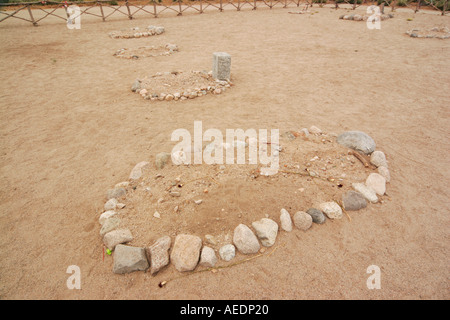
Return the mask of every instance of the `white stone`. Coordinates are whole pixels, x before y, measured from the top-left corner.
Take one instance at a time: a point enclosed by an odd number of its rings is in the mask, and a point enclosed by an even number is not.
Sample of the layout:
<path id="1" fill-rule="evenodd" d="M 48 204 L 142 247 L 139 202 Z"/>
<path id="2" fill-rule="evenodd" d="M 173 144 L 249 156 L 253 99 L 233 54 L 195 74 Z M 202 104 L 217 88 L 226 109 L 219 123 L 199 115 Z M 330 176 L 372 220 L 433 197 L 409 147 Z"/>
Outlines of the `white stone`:
<path id="1" fill-rule="evenodd" d="M 311 126 L 309 129 L 309 132 L 313 134 L 318 135 L 322 133 L 322 130 L 315 126 Z"/>
<path id="2" fill-rule="evenodd" d="M 117 213 L 117 212 L 113 210 L 109 210 L 102 213 L 99 218 L 99 222 L 102 226 L 106 219 L 107 219 L 116 215 Z"/>
<path id="3" fill-rule="evenodd" d="M 132 169 L 132 170 L 129 177 L 132 180 L 138 180 L 142 175 L 142 169 L 149 164 L 149 162 L 143 161 L 139 163 Z"/>
<path id="4" fill-rule="evenodd" d="M 356 191 L 361 193 L 368 201 L 372 203 L 376 203 L 378 202 L 378 198 L 375 191 L 371 188 L 367 186 L 363 183 L 353 183 L 352 186 L 355 190 Z"/>
<path id="5" fill-rule="evenodd" d="M 202 246 L 202 241 L 199 237 L 192 235 L 184 234 L 180 234 L 176 236 L 172 250 L 170 256 L 170 260 L 177 270 L 181 272 L 190 271 L 194 270 L 197 265 L 199 261 L 200 254 L 200 250 Z"/>
<path id="6" fill-rule="evenodd" d="M 285 231 L 289 232 L 292 231 L 292 222 L 291 217 L 287 210 L 283 208 L 281 210 L 280 216 L 281 228 Z"/>
<path id="7" fill-rule="evenodd" d="M 233 241 L 234 244 L 239 251 L 244 254 L 251 254 L 259 252 L 260 246 L 259 241 L 251 229 L 247 226 L 243 224 L 239 224 L 234 230 Z"/>
<path id="8" fill-rule="evenodd" d="M 343 214 L 341 207 L 335 202 L 324 202 L 326 203 L 322 203 L 319 205 L 319 209 L 329 218 L 332 219 L 341 219 Z"/>
<path id="9" fill-rule="evenodd" d="M 214 267 L 218 260 L 214 250 L 212 248 L 205 246 L 202 249 L 200 259 L 200 265 L 206 267 Z"/>
<path id="10" fill-rule="evenodd" d="M 378 151 L 378 150 L 372 153 L 370 158 L 370 162 L 377 167 L 383 166 L 387 168 L 388 166 L 387 161 L 385 155 L 382 151 Z"/>
<path id="11" fill-rule="evenodd" d="M 378 169 L 378 173 L 386 179 L 386 182 L 390 182 L 390 173 L 388 168 L 383 166 L 379 166 Z"/>
<path id="12" fill-rule="evenodd" d="M 230 244 L 229 244 L 222 246 L 219 250 L 219 254 L 222 260 L 227 261 L 228 261 L 232 260 L 235 256 L 235 249 L 234 245 Z"/>
<path id="13" fill-rule="evenodd" d="M 118 200 L 114 198 L 111 199 L 110 199 L 105 203 L 104 207 L 105 211 L 114 210 L 116 207 L 118 203 Z"/>
<path id="14" fill-rule="evenodd" d="M 278 230 L 278 224 L 274 221 L 270 219 L 266 218 L 262 218 L 261 220 L 253 222 L 252 225 L 256 232 L 257 237 L 261 240 L 262 245 L 268 247 L 272 246 L 275 242 L 277 236 Z"/>
<path id="15" fill-rule="evenodd" d="M 129 229 L 118 229 L 114 230 L 107 233 L 103 236 L 103 242 L 108 249 L 113 250 L 114 250 L 117 245 L 132 241 L 133 237 Z"/>
<path id="16" fill-rule="evenodd" d="M 371 173 L 366 180 L 366 186 L 367 186 L 373 189 L 376 193 L 376 194 L 381 196 L 385 194 L 386 188 L 386 179 L 381 175 L 377 173 Z"/>

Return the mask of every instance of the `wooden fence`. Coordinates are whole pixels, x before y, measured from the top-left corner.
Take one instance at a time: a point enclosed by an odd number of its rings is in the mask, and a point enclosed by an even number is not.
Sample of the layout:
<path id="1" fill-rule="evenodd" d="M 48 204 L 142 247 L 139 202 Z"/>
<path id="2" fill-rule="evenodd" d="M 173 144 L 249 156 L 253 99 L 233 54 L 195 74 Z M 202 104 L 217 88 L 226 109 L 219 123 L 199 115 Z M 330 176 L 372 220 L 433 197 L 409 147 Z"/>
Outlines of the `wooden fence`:
<path id="1" fill-rule="evenodd" d="M 137 0 L 114 1 L 100 0 L 95 1 L 77 1 L 73 2 L 69 1 L 60 2 L 50 1 L 30 2 L 8 3 L 0 3 L 0 23 L 9 18 L 13 18 L 23 20 L 32 23 L 32 25 L 37 26 L 39 22 L 50 16 L 59 18 L 67 22 L 69 16 L 68 9 L 69 5 L 76 5 L 80 7 L 80 15 L 89 15 L 97 17 L 105 21 L 113 15 L 123 15 L 132 20 L 138 12 L 144 13 L 156 18 L 165 11 L 171 11 L 181 16 L 186 10 L 191 10 L 195 12 L 202 13 L 209 7 L 222 12 L 227 7 L 239 11 L 245 7 L 255 10 L 258 8 L 266 7 L 271 9 L 277 6 L 284 8 L 291 6 L 306 8 L 316 6 L 331 5 L 338 10 L 340 4 L 349 4 L 353 10 L 362 5 L 378 4 L 373 1 L 364 0 L 272 0 L 174 0 L 170 3 L 164 3 L 160 0 L 141 1 Z M 390 6 L 392 11 L 400 5 L 404 7 L 411 8 L 414 12 L 418 12 L 423 5 L 441 11 L 443 15 L 447 14 L 450 9 L 448 5 L 449 0 L 419 0 L 415 3 L 407 0 L 384 0 L 380 5 L 383 12 L 385 7 Z M 441 1 L 442 6 L 436 4 Z M 38 17 L 36 13 L 42 14 Z"/>

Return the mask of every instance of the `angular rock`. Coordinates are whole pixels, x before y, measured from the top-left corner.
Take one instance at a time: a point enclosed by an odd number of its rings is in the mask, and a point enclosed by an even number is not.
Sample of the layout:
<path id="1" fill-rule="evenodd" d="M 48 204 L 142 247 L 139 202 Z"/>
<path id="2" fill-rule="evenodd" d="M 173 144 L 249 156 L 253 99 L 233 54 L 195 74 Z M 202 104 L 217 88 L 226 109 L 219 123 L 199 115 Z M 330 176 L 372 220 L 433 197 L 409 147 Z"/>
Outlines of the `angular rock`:
<path id="1" fill-rule="evenodd" d="M 228 261 L 232 260 L 235 256 L 235 249 L 234 245 L 230 244 L 229 244 L 222 246 L 219 250 L 219 254 L 222 260 L 227 261 Z"/>
<path id="2" fill-rule="evenodd" d="M 282 229 L 288 232 L 292 231 L 292 222 L 291 217 L 287 210 L 283 208 L 282 208 L 280 213 L 280 217 L 281 227 Z"/>
<path id="3" fill-rule="evenodd" d="M 386 190 L 386 179 L 381 175 L 377 173 L 371 173 L 366 180 L 366 186 L 370 187 L 371 188 L 375 191 L 377 195 L 384 195 Z"/>
<path id="4" fill-rule="evenodd" d="M 149 266 L 148 262 L 146 257 L 144 248 L 133 247 L 120 244 L 116 246 L 114 254 L 114 261 L 113 272 L 117 274 L 123 274 L 132 272 L 137 271 L 145 271 Z"/>
<path id="5" fill-rule="evenodd" d="M 147 248 L 146 249 L 147 258 L 150 263 L 150 272 L 152 275 L 157 273 L 164 267 L 169 264 L 170 260 L 169 254 L 168 252 L 170 248 L 171 244 L 171 238 L 167 235 L 156 240 L 154 244 Z"/>
<path id="6" fill-rule="evenodd" d="M 337 142 L 342 145 L 346 147 L 351 148 L 355 150 L 363 152 L 364 154 L 368 154 L 372 153 L 375 149 L 376 145 L 373 139 L 365 133 L 360 131 L 350 131 L 340 134 L 337 138 Z"/>
<path id="7" fill-rule="evenodd" d="M 305 231 L 309 229 L 312 225 L 313 219 L 312 221 L 312 216 L 305 212 L 301 211 L 295 213 L 293 218 L 294 224 L 298 229 Z"/>
<path id="8" fill-rule="evenodd" d="M 387 167 L 381 166 L 379 166 L 378 169 L 378 173 L 385 178 L 386 182 L 390 182 L 390 173 Z"/>
<path id="9" fill-rule="evenodd" d="M 369 202 L 374 203 L 378 202 L 378 198 L 375 191 L 372 188 L 368 187 L 363 183 L 353 183 L 352 186 L 355 190 L 363 195 Z"/>
<path id="10" fill-rule="evenodd" d="M 370 158 L 370 162 L 377 167 L 383 166 L 387 168 L 388 166 L 387 161 L 385 155 L 382 151 L 378 151 L 378 150 L 372 153 Z"/>
<path id="11" fill-rule="evenodd" d="M 231 57 L 228 53 L 222 52 L 217 52 L 213 53 L 213 60 L 212 75 L 214 79 L 221 80 L 230 80 L 230 76 L 231 72 L 230 73 L 231 63 Z"/>
<path id="12" fill-rule="evenodd" d="M 118 229 L 109 232 L 105 234 L 103 238 L 103 242 L 108 249 L 113 250 L 114 250 L 117 245 L 132 241 L 133 237 L 129 229 Z"/>
<path id="13" fill-rule="evenodd" d="M 140 81 L 136 79 L 134 83 L 133 83 L 131 87 L 131 91 L 134 92 L 139 91 L 141 88 L 141 81 Z"/>
<path id="14" fill-rule="evenodd" d="M 135 166 L 132 170 L 129 177 L 132 180 L 138 180 L 142 175 L 142 169 L 149 164 L 149 162 L 143 161 L 139 163 L 135 165 Z"/>
<path id="15" fill-rule="evenodd" d="M 117 215 L 117 212 L 113 210 L 109 210 L 102 213 L 99 218 L 99 222 L 102 226 L 107 219 L 116 215 Z"/>
<path id="16" fill-rule="evenodd" d="M 216 264 L 218 260 L 214 250 L 212 248 L 205 246 L 202 249 L 200 259 L 200 265 L 206 267 L 214 267 Z"/>
<path id="17" fill-rule="evenodd" d="M 261 220 L 253 222 L 252 225 L 256 232 L 256 236 L 261 240 L 262 245 L 268 247 L 272 246 L 275 242 L 277 236 L 278 230 L 278 224 L 274 221 L 268 218 L 262 218 Z"/>
<path id="18" fill-rule="evenodd" d="M 324 202 L 326 203 L 321 203 L 319 206 L 320 209 L 328 218 L 333 219 L 341 219 L 343 213 L 341 207 L 335 202 Z"/>
<path id="19" fill-rule="evenodd" d="M 311 126 L 309 129 L 309 132 L 312 134 L 318 135 L 322 133 L 322 130 L 319 128 L 315 126 Z"/>
<path id="20" fill-rule="evenodd" d="M 117 188 L 111 189 L 107 191 L 107 198 L 108 200 L 114 198 L 120 198 L 126 195 L 126 191 L 124 188 L 121 187 Z"/>
<path id="21" fill-rule="evenodd" d="M 170 257 L 171 262 L 172 262 L 177 270 L 181 272 L 194 270 L 197 265 L 199 261 L 200 251 L 202 245 L 202 241 L 199 237 L 192 235 L 184 234 L 180 234 L 176 236 L 173 248 Z"/>
<path id="22" fill-rule="evenodd" d="M 160 153 L 158 153 L 155 158 L 155 165 L 157 169 L 162 169 L 166 165 L 168 160 L 171 158 L 171 154 L 170 153 L 162 152 Z"/>
<path id="23" fill-rule="evenodd" d="M 107 233 L 117 228 L 120 224 L 120 219 L 116 217 L 111 217 L 107 219 L 106 219 L 103 224 L 100 231 L 100 235 L 103 236 Z"/>
<path id="24" fill-rule="evenodd" d="M 110 210 L 114 210 L 116 207 L 118 203 L 118 200 L 113 198 L 114 199 L 110 199 L 106 202 L 104 206 L 104 210 L 108 211 Z"/>
<path id="25" fill-rule="evenodd" d="M 326 219 L 326 218 L 322 211 L 319 210 L 315 208 L 311 208 L 306 211 L 307 215 L 308 213 L 312 218 L 312 220 L 314 223 L 321 224 L 325 223 Z"/>
<path id="26" fill-rule="evenodd" d="M 239 251 L 244 254 L 251 254 L 259 252 L 260 246 L 259 241 L 251 229 L 247 226 L 243 224 L 239 224 L 234 230 L 233 241 L 234 244 Z"/>
<path id="27" fill-rule="evenodd" d="M 344 209 L 348 211 L 356 211 L 361 209 L 367 207 L 367 201 L 365 197 L 360 193 L 359 192 L 350 190 L 345 194 L 344 194 L 342 198 L 343 204 Z"/>

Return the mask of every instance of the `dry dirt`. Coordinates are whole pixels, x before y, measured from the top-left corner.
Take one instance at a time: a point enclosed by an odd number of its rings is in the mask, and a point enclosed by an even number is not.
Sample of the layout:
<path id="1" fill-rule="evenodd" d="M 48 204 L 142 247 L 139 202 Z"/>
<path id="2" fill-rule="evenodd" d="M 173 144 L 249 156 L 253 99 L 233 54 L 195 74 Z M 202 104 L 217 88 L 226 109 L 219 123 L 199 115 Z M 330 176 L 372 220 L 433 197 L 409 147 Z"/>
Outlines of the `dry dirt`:
<path id="1" fill-rule="evenodd" d="M 312 14 L 293 15 L 283 8 L 184 14 L 181 18 L 168 13 L 155 20 L 142 15 L 131 21 L 124 16 L 104 23 L 95 17 L 83 16 L 81 30 L 68 30 L 61 20 L 46 20 L 38 27 L 10 19 L 0 24 L 1 123 L 0 188 L 0 299 L 449 299 L 449 139 L 450 73 L 448 62 L 450 41 L 437 39 L 413 39 L 404 34 L 406 30 L 450 25 L 449 17 L 398 9 L 395 18 L 381 22 L 381 30 L 369 30 L 365 24 L 337 19 L 346 9 L 314 8 Z M 119 182 L 126 180 L 133 166 L 142 160 L 153 163 L 156 153 L 172 150 L 171 133 L 180 127 L 192 132 L 195 120 L 202 121 L 204 129 L 280 129 L 280 133 L 314 125 L 327 132 L 339 133 L 349 130 L 360 130 L 369 134 L 388 158 L 391 177 L 383 203 L 371 205 L 340 220 L 328 221 L 305 232 L 280 233 L 273 253 L 217 272 L 198 273 L 171 281 L 163 288 L 158 287 L 159 282 L 180 275 L 171 265 L 155 276 L 143 272 L 121 275 L 112 274 L 112 257 L 103 257 L 98 218 L 106 199 L 106 191 Z M 254 185 L 248 175 L 236 181 L 230 178 L 224 188 L 199 184 L 198 188 L 215 188 L 209 193 L 201 194 L 202 204 L 189 209 L 196 214 L 186 217 L 186 231 L 202 236 L 207 231 L 221 233 L 221 225 L 209 219 L 219 214 L 231 225 L 267 214 L 277 220 L 282 206 L 290 211 L 305 210 L 316 201 L 329 201 L 332 195 L 340 196 L 327 184 L 308 181 L 306 177 L 281 174 L 272 180 L 260 176 Z M 233 88 L 220 95 L 208 95 L 191 100 L 152 103 L 129 91 L 135 78 L 173 70 L 211 70 L 212 52 L 227 51 L 232 57 Z M 133 60 L 115 58 L 112 54 L 121 48 L 160 45 L 176 42 L 180 51 L 175 55 Z M 110 39 L 109 32 L 138 26 L 142 28 L 151 24 L 163 25 L 167 32 L 157 37 L 130 39 Z M 75 264 L 81 269 L 81 290 L 68 290 L 66 268 Z M 381 268 L 381 290 L 368 290 L 366 270 L 372 264 Z M 298 164 L 303 165 L 316 150 L 312 145 L 304 149 L 297 137 Z M 181 168 L 166 166 L 162 175 L 182 175 Z M 200 176 L 218 168 L 191 167 Z M 224 179 L 237 167 L 227 166 L 220 175 Z M 364 14 L 365 7 L 355 10 Z"/>

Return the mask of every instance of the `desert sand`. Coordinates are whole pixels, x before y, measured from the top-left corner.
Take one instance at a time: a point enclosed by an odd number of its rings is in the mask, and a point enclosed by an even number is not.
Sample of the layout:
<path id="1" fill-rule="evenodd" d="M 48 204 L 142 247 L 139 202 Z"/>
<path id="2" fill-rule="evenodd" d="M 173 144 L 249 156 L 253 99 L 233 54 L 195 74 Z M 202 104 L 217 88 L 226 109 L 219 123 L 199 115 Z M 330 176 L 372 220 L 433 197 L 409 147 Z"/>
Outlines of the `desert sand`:
<path id="1" fill-rule="evenodd" d="M 409 9 L 398 9 L 393 19 L 382 21 L 380 30 L 369 30 L 364 22 L 338 20 L 348 9 L 310 8 L 314 14 L 288 14 L 298 8 L 210 11 L 200 14 L 186 12 L 181 18 L 168 11 L 156 19 L 141 14 L 131 21 L 124 16 L 104 22 L 95 17 L 83 16 L 81 30 L 68 30 L 62 20 L 48 18 L 38 27 L 10 19 L 0 24 L 1 129 L 0 186 L 0 299 L 449 299 L 449 207 L 450 97 L 449 40 L 411 38 L 404 33 L 411 29 L 450 25 L 449 17 L 426 11 L 415 14 Z M 112 272 L 113 257 L 104 257 L 98 219 L 106 199 L 106 191 L 119 182 L 127 180 L 131 169 L 141 160 L 153 163 L 156 153 L 172 150 L 171 133 L 180 127 L 192 131 L 195 120 L 203 122 L 204 128 L 280 129 L 280 133 L 314 125 L 331 134 L 358 129 L 370 135 L 387 157 L 391 176 L 383 202 L 345 216 L 305 231 L 280 232 L 273 253 L 217 272 L 203 272 L 176 279 L 159 289 L 158 283 L 181 275 L 171 265 L 154 276 L 144 272 L 119 275 Z M 209 95 L 186 101 L 149 101 L 130 91 L 134 79 L 159 72 L 178 70 L 211 70 L 212 52 L 227 51 L 232 57 L 232 88 L 221 95 Z M 295 193 L 300 188 L 315 199 L 326 201 L 327 191 L 314 188 L 302 177 L 291 178 L 280 184 L 275 193 L 259 189 L 266 197 L 254 200 L 251 189 L 243 188 L 238 195 L 247 208 L 256 208 L 278 221 L 280 208 L 291 206 L 290 213 L 308 209 L 307 197 Z M 180 49 L 176 54 L 135 60 L 118 59 L 112 55 L 121 48 L 163 45 L 174 42 Z M 139 26 L 143 28 L 151 24 L 164 26 L 167 32 L 157 37 L 134 39 L 111 39 L 108 32 Z M 78 265 L 81 271 L 81 290 L 69 290 L 66 285 L 69 265 Z M 205 216 L 187 218 L 188 231 L 203 236 L 209 221 Z M 381 289 L 368 290 L 366 283 L 370 264 L 381 268 Z M 230 205 L 230 225 L 237 225 L 241 219 Z M 205 193 L 203 205 L 213 211 L 224 207 L 222 202 L 212 207 Z M 230 201 L 236 196 L 230 183 L 231 193 L 223 195 Z M 366 7 L 359 7 L 356 11 L 364 14 Z"/>

